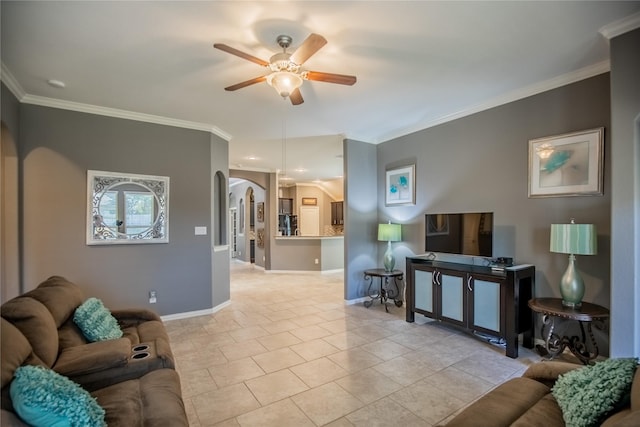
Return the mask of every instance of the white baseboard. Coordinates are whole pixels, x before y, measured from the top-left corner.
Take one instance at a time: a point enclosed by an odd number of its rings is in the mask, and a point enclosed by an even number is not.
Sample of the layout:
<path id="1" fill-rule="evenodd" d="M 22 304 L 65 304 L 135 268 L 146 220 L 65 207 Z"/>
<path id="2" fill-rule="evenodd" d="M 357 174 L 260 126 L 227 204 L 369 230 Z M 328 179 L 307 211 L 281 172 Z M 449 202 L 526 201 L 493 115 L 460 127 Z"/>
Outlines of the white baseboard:
<path id="1" fill-rule="evenodd" d="M 168 315 L 161 316 L 161 320 L 164 322 L 174 320 L 184 319 L 189 318 L 213 314 L 230 305 L 231 301 L 229 300 L 220 304 L 215 307 L 208 309 L 194 311 L 181 313 L 177 313 Z"/>
<path id="2" fill-rule="evenodd" d="M 364 297 L 362 297 L 354 299 L 349 300 L 345 300 L 345 304 L 350 305 L 354 305 L 363 302 L 371 300 L 371 298 L 366 296 Z"/>
<path id="3" fill-rule="evenodd" d="M 337 273 L 344 272 L 344 269 L 336 269 L 334 270 L 265 270 L 265 273 L 290 274 L 332 274 Z"/>

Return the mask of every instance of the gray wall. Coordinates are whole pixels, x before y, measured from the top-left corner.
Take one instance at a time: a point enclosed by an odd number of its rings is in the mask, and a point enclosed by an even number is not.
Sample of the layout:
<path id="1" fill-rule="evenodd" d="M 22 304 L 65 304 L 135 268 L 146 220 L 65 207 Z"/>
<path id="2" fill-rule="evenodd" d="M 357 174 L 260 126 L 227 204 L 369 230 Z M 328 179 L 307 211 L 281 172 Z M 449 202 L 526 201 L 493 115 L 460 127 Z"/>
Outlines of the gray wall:
<path id="1" fill-rule="evenodd" d="M 611 356 L 616 357 L 640 356 L 640 150 L 640 59 L 640 28 L 611 40 L 611 83 L 613 140 L 611 153 L 612 157 L 612 234 L 615 238 L 612 243 L 611 260 L 612 265 L 611 286 Z"/>
<path id="2" fill-rule="evenodd" d="M 110 308 L 147 307 L 163 315 L 209 309 L 213 305 L 212 280 L 211 232 L 204 236 L 194 236 L 194 226 L 205 226 L 211 230 L 211 170 L 227 170 L 227 156 L 220 160 L 221 165 L 211 165 L 211 133 L 23 104 L 20 111 L 20 152 L 22 172 L 23 264 L 25 291 L 32 288 L 52 274 L 62 275 L 84 287 L 88 293 L 103 299 Z M 86 246 L 85 239 L 87 202 L 86 175 L 88 169 L 165 176 L 170 176 L 169 244 Z M 151 288 L 157 291 L 159 301 L 154 305 L 148 304 L 148 292 Z"/>
<path id="3" fill-rule="evenodd" d="M 567 255 L 549 253 L 549 231 L 551 223 L 565 223 L 574 217 L 578 223 L 594 223 L 598 229 L 598 255 L 578 257 L 577 264 L 586 282 L 585 300 L 610 307 L 611 175 L 611 139 L 609 77 L 607 73 L 376 145 L 374 155 L 366 145 L 347 141 L 345 158 L 347 215 L 345 229 L 346 300 L 364 296 L 360 284 L 363 269 L 380 266 L 386 244 L 376 241 L 375 224 L 389 220 L 403 225 L 403 241 L 394 244 L 396 267 L 405 270 L 405 257 L 424 253 L 424 214 L 428 212 L 494 211 L 496 230 L 494 256 L 512 256 L 517 263 L 530 263 L 536 266 L 536 296 L 560 296 L 558 284 L 568 262 Z M 604 196 L 575 197 L 528 198 L 528 140 L 605 126 Z M 385 168 L 415 163 L 417 196 L 415 206 L 386 207 L 384 201 Z M 601 344 L 606 341 L 606 333 L 596 331 L 596 337 Z M 366 195 L 377 193 L 377 202 Z M 377 161 L 377 170 L 367 167 Z M 607 342 L 600 351 L 607 354 Z M 378 205 L 372 208 L 371 199 Z M 376 245 L 377 251 L 371 249 L 372 244 Z"/>
<path id="4" fill-rule="evenodd" d="M 219 190 L 212 184 L 213 194 L 213 198 L 219 202 L 209 205 L 214 207 L 211 213 L 211 229 L 210 238 L 213 243 L 214 235 L 213 230 L 217 228 L 217 233 L 225 233 L 224 237 L 221 236 L 220 245 L 213 247 L 212 260 L 212 304 L 214 308 L 221 304 L 230 300 L 230 260 L 228 235 L 229 229 L 228 210 L 229 200 L 228 196 L 229 192 L 229 172 L 228 165 L 229 149 L 227 141 L 213 134 L 210 134 L 211 154 L 210 164 L 212 181 L 215 174 L 223 175 L 224 183 L 221 190 L 222 194 L 214 193 Z M 222 221 L 222 225 L 218 221 Z"/>
<path id="5" fill-rule="evenodd" d="M 609 307 L 611 170 L 610 151 L 609 74 L 604 74 L 583 81 L 485 111 L 378 145 L 378 199 L 380 220 L 403 224 L 403 242 L 394 244 L 397 265 L 404 267 L 404 256 L 424 253 L 424 213 L 435 213 L 491 211 L 495 214 L 494 256 L 510 256 L 518 263 L 530 263 L 536 266 L 536 296 L 559 296 L 559 281 L 568 264 L 567 255 L 549 253 L 550 223 L 567 223 L 572 217 L 579 223 L 595 223 L 598 231 L 598 254 L 594 256 L 578 256 L 577 263 L 586 283 L 585 300 Z M 604 196 L 528 198 L 528 140 L 536 138 L 600 127 L 605 126 L 605 143 Z M 416 206 L 384 207 L 385 167 L 416 163 Z M 384 243 L 378 245 L 381 254 L 384 250 Z"/>
<path id="6" fill-rule="evenodd" d="M 1 119 L 2 121 L 11 133 L 16 142 L 19 138 L 19 102 L 6 86 L 3 82 L 1 82 L 0 102 Z"/>
<path id="7" fill-rule="evenodd" d="M 21 293 L 20 278 L 20 241 L 19 226 L 20 222 L 19 207 L 19 163 L 18 152 L 19 124 L 19 102 L 3 83 L 0 96 L 1 104 L 0 166 L 0 302 L 7 301 Z"/>
<path id="8" fill-rule="evenodd" d="M 378 255 L 376 244 L 371 244 L 377 240 L 377 231 L 378 211 L 377 200 L 374 196 L 377 192 L 377 169 L 371 166 L 376 164 L 376 146 L 363 142 L 345 139 L 344 144 L 345 191 L 344 210 L 345 223 L 344 230 L 344 249 L 345 253 L 344 272 L 345 287 L 344 296 L 346 300 L 356 299 L 364 296 L 363 272 L 367 269 L 378 267 L 381 263 L 381 259 Z"/>

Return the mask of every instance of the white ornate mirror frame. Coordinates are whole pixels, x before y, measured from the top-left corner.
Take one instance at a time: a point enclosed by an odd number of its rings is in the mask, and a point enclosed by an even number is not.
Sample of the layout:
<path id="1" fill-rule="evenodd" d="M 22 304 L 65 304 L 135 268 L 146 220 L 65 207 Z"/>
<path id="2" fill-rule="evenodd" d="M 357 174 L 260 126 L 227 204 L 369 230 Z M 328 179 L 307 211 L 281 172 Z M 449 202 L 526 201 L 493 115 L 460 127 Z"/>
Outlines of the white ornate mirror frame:
<path id="1" fill-rule="evenodd" d="M 132 174 L 88 170 L 87 175 L 88 202 L 87 217 L 87 230 L 86 241 L 87 245 L 168 243 L 169 239 L 168 229 L 169 221 L 169 177 Z"/>

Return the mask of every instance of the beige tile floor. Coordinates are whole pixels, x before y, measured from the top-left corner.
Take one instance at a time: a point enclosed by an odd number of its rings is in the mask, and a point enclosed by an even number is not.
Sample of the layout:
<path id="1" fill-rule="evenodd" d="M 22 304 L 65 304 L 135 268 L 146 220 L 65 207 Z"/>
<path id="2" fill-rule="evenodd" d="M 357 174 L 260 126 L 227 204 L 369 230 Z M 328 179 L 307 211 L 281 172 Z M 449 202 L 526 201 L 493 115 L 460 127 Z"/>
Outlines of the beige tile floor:
<path id="1" fill-rule="evenodd" d="M 533 352 L 521 347 L 519 359 L 506 358 L 503 349 L 417 314 L 415 324 L 404 321 L 405 309 L 390 305 L 388 314 L 378 302 L 368 309 L 361 304 L 347 305 L 343 300 L 343 274 L 290 274 L 268 273 L 251 265 L 232 263 L 230 304 L 215 314 L 166 322 L 181 379 L 185 405 L 191 426 L 258 426 L 262 427 L 311 426 L 431 426 L 444 423 L 463 408 L 505 380 L 519 375 L 532 363 L 541 359 Z"/>

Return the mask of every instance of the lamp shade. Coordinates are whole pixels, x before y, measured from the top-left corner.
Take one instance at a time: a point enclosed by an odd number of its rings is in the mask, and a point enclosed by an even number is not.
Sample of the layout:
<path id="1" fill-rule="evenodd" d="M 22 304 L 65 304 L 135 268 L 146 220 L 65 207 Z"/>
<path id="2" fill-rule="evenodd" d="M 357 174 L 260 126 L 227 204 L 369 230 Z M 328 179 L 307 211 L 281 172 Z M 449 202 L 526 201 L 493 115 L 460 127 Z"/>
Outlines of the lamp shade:
<path id="1" fill-rule="evenodd" d="M 378 229 L 378 240 L 383 241 L 394 242 L 401 241 L 401 224 L 393 224 L 389 223 L 387 224 L 379 224 Z"/>
<path id="2" fill-rule="evenodd" d="M 551 224 L 550 249 L 551 252 L 579 255 L 595 255 L 597 252 L 597 233 L 595 225 L 591 224 L 577 224 L 573 223 L 567 224 Z"/>

